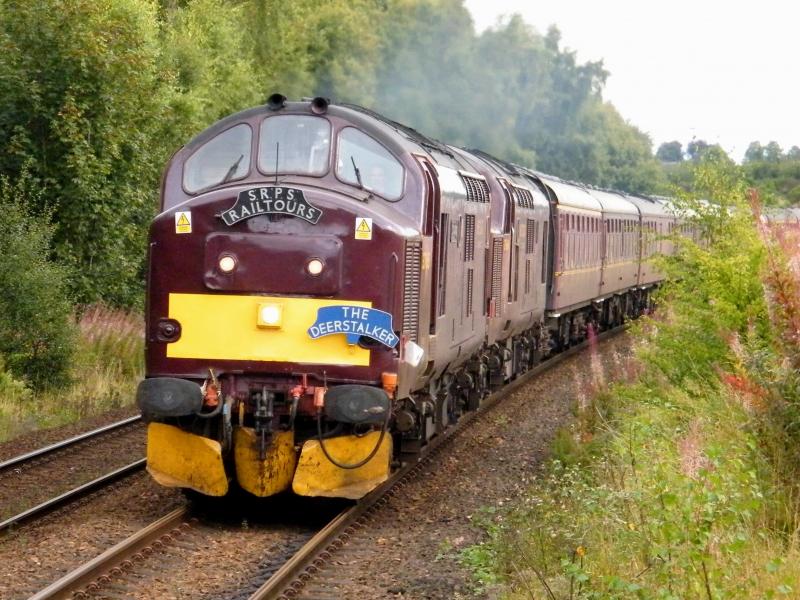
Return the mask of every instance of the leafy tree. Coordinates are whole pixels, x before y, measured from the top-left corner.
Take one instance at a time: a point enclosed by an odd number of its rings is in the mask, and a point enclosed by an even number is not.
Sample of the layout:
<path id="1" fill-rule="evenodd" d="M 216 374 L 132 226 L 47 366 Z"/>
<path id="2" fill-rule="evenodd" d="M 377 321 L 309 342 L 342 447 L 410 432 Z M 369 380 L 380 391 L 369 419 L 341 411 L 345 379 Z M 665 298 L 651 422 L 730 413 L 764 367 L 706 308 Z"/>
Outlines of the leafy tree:
<path id="1" fill-rule="evenodd" d="M 40 210 L 34 213 L 31 207 L 43 204 L 44 198 L 38 183 L 23 169 L 21 176 L 15 183 L 4 176 L 0 178 L 0 212 L 3 216 L 4 233 L 0 238 L 0 288 L 4 289 L 0 297 L 0 375 L 4 367 L 18 378 L 24 379 L 36 389 L 65 382 L 73 349 L 74 331 L 71 322 L 71 307 L 67 293 L 68 270 L 48 260 L 53 229 L 48 220 L 48 213 Z"/>
<path id="2" fill-rule="evenodd" d="M 700 140 L 692 139 L 687 145 L 687 154 L 690 159 L 691 160 L 696 162 L 700 159 L 704 151 L 708 149 L 710 145 L 704 140 Z"/>
<path id="3" fill-rule="evenodd" d="M 162 35 L 163 54 L 160 60 L 164 67 L 174 74 L 175 93 L 170 99 L 170 119 L 165 123 L 169 137 L 182 141 L 226 115 L 263 101 L 265 97 L 259 81 L 253 54 L 247 51 L 249 40 L 242 24 L 245 20 L 245 12 L 242 7 L 219 0 L 196 0 L 183 6 L 175 6 L 165 10 Z"/>
<path id="4" fill-rule="evenodd" d="M 703 140 L 692 140 L 687 146 L 687 154 L 692 161 L 696 163 L 697 162 L 704 158 L 710 157 L 714 157 L 725 162 L 731 162 L 731 159 L 719 144 L 710 144 Z"/>
<path id="5" fill-rule="evenodd" d="M 101 298 L 128 305 L 140 301 L 142 259 L 147 225 L 153 210 L 159 170 L 175 142 L 164 138 L 162 127 L 171 90 L 160 74 L 156 13 L 148 0 L 5 0 L 0 7 L 0 124 L 0 172 L 18 178 L 24 164 L 30 165 L 30 177 L 41 190 L 56 227 L 53 240 L 55 255 L 73 268 L 72 288 L 81 303 Z"/>
<path id="6" fill-rule="evenodd" d="M 559 31 L 553 27 L 543 37 L 515 14 L 475 38 L 469 15 L 459 0 L 400 0 L 390 5 L 387 20 L 396 26 L 386 30 L 383 57 L 378 73 L 377 109 L 430 135 L 455 144 L 481 148 L 508 160 L 524 164 L 559 176 L 636 191 L 659 189 L 664 179 L 653 158 L 650 139 L 624 121 L 613 107 L 602 102 L 601 91 L 608 73 L 600 62 L 579 63 L 574 52 L 561 49 Z"/>
<path id="7" fill-rule="evenodd" d="M 780 162 L 783 157 L 783 153 L 782 149 L 778 143 L 774 141 L 770 141 L 764 149 L 764 161 L 774 163 Z"/>
<path id="8" fill-rule="evenodd" d="M 744 162 L 756 162 L 764 160 L 764 147 L 757 141 L 751 142 L 746 151 L 744 157 Z"/>
<path id="9" fill-rule="evenodd" d="M 674 163 L 683 161 L 683 151 L 682 144 L 676 140 L 671 142 L 665 142 L 660 145 L 656 153 L 656 158 L 663 162 L 669 162 Z"/>

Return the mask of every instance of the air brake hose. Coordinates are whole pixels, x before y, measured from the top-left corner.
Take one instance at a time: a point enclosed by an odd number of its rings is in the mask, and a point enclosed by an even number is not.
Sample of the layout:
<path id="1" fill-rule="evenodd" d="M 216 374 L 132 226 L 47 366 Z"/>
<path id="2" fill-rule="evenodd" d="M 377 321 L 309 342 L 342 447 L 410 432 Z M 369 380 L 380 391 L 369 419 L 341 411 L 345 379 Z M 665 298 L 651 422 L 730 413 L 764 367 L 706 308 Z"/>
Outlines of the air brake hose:
<path id="1" fill-rule="evenodd" d="M 322 410 L 318 410 L 317 415 L 317 426 L 318 440 L 324 456 L 334 465 L 340 468 L 349 470 L 356 469 L 368 463 L 377 453 L 381 446 L 386 433 L 391 416 L 391 410 L 387 410 L 387 416 L 382 426 L 379 438 L 375 446 L 366 458 L 357 463 L 349 464 L 340 463 L 331 456 L 325 447 L 322 432 Z"/>

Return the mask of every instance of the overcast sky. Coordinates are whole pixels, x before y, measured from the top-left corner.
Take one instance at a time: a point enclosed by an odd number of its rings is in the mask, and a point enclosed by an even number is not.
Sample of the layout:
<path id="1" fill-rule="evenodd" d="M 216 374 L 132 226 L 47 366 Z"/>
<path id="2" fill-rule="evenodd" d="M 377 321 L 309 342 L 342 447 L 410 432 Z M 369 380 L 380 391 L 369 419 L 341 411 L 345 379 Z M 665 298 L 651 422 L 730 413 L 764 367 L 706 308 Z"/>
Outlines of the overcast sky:
<path id="1" fill-rule="evenodd" d="M 552 23 L 562 31 L 562 45 L 576 51 L 581 61 L 602 59 L 610 74 L 604 94 L 627 120 L 649 134 L 656 149 L 661 142 L 678 139 L 684 145 L 694 137 L 719 144 L 739 161 L 751 140 L 776 141 L 785 149 L 800 143 L 800 3 L 791 0 L 748 2 L 712 0 L 672 0 L 666 3 L 641 0 L 554 0 L 545 3 L 520 0 L 465 0 L 479 31 L 496 23 L 499 16 L 516 12 L 543 34 Z"/>

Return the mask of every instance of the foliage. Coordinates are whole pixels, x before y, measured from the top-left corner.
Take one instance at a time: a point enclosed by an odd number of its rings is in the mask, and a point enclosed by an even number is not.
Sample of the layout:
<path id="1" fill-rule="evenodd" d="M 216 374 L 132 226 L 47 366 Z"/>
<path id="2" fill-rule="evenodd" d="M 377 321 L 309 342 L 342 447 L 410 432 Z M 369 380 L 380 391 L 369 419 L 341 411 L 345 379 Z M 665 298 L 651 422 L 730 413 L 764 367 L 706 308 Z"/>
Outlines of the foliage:
<path id="1" fill-rule="evenodd" d="M 181 142 L 221 118 L 248 106 L 256 104 L 262 99 L 262 87 L 258 83 L 258 70 L 252 55 L 243 51 L 249 41 L 246 30 L 242 25 L 245 20 L 244 8 L 219 0 L 196 0 L 183 6 L 165 10 L 161 26 L 163 53 L 159 62 L 174 75 L 175 88 L 163 128 L 169 138 Z"/>
<path id="2" fill-rule="evenodd" d="M 65 384 L 34 394 L 23 383 L 13 378 L 0 368 L 0 442 L 33 429 L 56 426 L 129 405 L 134 395 L 136 385 L 143 375 L 144 341 L 142 315 L 100 306 L 91 306 L 73 324 L 77 331 L 74 355 Z"/>
<path id="3" fill-rule="evenodd" d="M 142 249 L 146 228 L 152 212 L 160 165 L 165 161 L 168 146 L 159 134 L 167 103 L 166 88 L 159 74 L 159 49 L 155 11 L 147 0 L 32 0 L 24 2 L 5 0 L 0 6 L 0 107 L 0 172 L 14 177 L 28 164 L 32 180 L 42 190 L 56 225 L 53 240 L 56 256 L 74 269 L 70 284 L 80 302 L 102 297 L 116 303 L 133 304 L 140 300 Z"/>
<path id="4" fill-rule="evenodd" d="M 521 163 L 562 177 L 633 192 L 662 191 L 665 181 L 653 157 L 649 138 L 623 120 L 614 107 L 602 101 L 601 93 L 607 74 L 601 62 L 578 63 L 574 52 L 561 48 L 559 32 L 553 27 L 543 36 L 515 15 L 475 37 L 468 14 L 460 1 L 403 0 L 392 4 L 387 18 L 398 26 L 387 31 L 379 74 L 377 106 L 397 120 L 403 121 L 430 135 L 463 146 L 478 147 L 509 161 Z M 420 58 L 435 55 L 435 62 Z"/>
<path id="5" fill-rule="evenodd" d="M 38 215 L 33 214 L 31 207 L 44 204 L 44 198 L 27 172 L 23 171 L 22 177 L 13 183 L 6 177 L 0 177 L 0 212 L 3 216 L 4 230 L 0 240 L 0 287 L 4 291 L 0 296 L 0 359 L 14 379 L 23 380 L 36 389 L 64 383 L 72 353 L 73 332 L 69 320 L 71 306 L 67 299 L 68 270 L 48 260 L 53 229 L 48 222 L 46 208 L 40 210 Z"/>
<path id="6" fill-rule="evenodd" d="M 671 318 L 660 324 L 658 342 L 647 356 L 649 362 L 660 368 L 671 381 L 679 383 L 688 377 L 706 378 L 716 376 L 707 366 L 721 362 L 729 352 L 727 334 L 747 335 L 752 327 L 764 336 L 769 327 L 768 316 L 760 276 L 765 257 L 759 236 L 752 224 L 752 217 L 747 199 L 745 183 L 738 168 L 728 161 L 722 161 L 710 156 L 694 169 L 694 192 L 678 194 L 674 200 L 679 213 L 691 221 L 696 233 L 695 237 L 677 236 L 675 240 L 678 251 L 674 256 L 665 258 L 662 265 L 671 281 L 664 289 L 664 304 L 669 307 Z M 696 243 L 697 234 L 703 240 L 703 244 Z"/>
<path id="7" fill-rule="evenodd" d="M 749 182 L 760 189 L 764 204 L 781 206 L 796 205 L 800 203 L 800 158 L 786 159 L 779 161 L 748 161 L 742 166 Z"/>
<path id="8" fill-rule="evenodd" d="M 499 514 L 487 528 L 488 540 L 464 555 L 484 584 L 499 585 L 508 598 L 792 598 L 800 585 L 798 542 L 798 473 L 800 437 L 800 388 L 795 372 L 800 360 L 800 304 L 796 292 L 800 279 L 796 258 L 797 238 L 782 240 L 764 227 L 755 228 L 741 171 L 729 163 L 707 155 L 694 170 L 694 194 L 679 198 L 680 210 L 703 235 L 701 244 L 684 234 L 673 236 L 679 252 L 661 265 L 672 279 L 661 295 L 662 314 L 638 326 L 640 373 L 634 378 L 606 389 L 580 410 L 574 427 L 557 436 L 556 460 L 546 467 L 544 475 L 515 510 Z"/>
<path id="9" fill-rule="evenodd" d="M 683 151 L 681 143 L 677 140 L 675 141 L 662 143 L 659 147 L 656 153 L 656 157 L 659 161 L 674 163 L 683 161 Z"/>

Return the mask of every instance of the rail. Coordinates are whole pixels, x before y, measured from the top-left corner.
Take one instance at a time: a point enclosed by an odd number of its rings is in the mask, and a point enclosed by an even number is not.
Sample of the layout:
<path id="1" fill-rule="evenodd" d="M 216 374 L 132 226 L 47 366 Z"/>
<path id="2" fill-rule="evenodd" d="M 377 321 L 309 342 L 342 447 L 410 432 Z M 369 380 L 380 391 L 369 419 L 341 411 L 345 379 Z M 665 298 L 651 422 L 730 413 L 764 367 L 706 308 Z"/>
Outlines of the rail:
<path id="1" fill-rule="evenodd" d="M 78 498 L 85 496 L 122 478 L 135 472 L 141 471 L 146 465 L 146 459 L 143 458 L 123 467 L 70 490 L 0 522 L 0 533 L 13 527 L 21 525 L 56 509 Z"/>
<path id="2" fill-rule="evenodd" d="M 57 451 L 74 445 L 117 429 L 123 428 L 141 420 L 141 416 L 137 415 L 73 437 L 15 457 L 0 463 L 0 473 L 34 459 L 42 457 Z"/>
<path id="3" fill-rule="evenodd" d="M 183 528 L 188 528 L 189 524 L 185 522 L 188 510 L 186 507 L 181 507 L 152 523 L 56 581 L 30 598 L 30 600 L 40 600 L 71 597 L 72 593 L 84 588 L 91 591 L 95 580 L 108 576 L 116 568 L 124 568 L 126 560 L 137 561 L 153 551 L 151 546 L 158 546 L 167 543 L 180 536 Z"/>
<path id="4" fill-rule="evenodd" d="M 506 397 L 537 375 L 590 346 L 590 344 L 614 337 L 627 329 L 625 325 L 599 334 L 594 340 L 587 340 L 546 360 L 489 396 L 478 410 L 463 416 L 456 426 L 434 439 L 417 461 L 404 465 L 392 477 L 334 520 L 311 539 L 288 561 L 279 569 L 257 590 L 250 596 L 249 600 L 289 600 L 299 595 L 308 580 L 314 577 L 315 573 L 326 564 L 331 562 L 336 551 L 343 546 L 356 529 L 366 526 L 366 519 L 370 513 L 378 509 L 388 496 L 393 495 L 431 460 L 442 448 L 476 420 L 497 405 Z"/>

